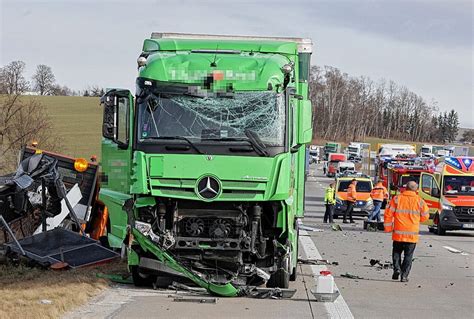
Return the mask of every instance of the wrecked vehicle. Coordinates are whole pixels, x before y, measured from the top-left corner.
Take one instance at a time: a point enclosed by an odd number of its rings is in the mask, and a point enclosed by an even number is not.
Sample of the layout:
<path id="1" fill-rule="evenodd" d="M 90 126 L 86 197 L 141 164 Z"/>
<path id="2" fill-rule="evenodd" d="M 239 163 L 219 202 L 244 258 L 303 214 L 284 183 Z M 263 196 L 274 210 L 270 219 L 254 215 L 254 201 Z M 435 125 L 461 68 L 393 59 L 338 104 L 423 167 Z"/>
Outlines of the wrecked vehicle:
<path id="1" fill-rule="evenodd" d="M 97 192 L 97 184 L 98 164 L 88 162 L 84 158 L 76 159 L 32 148 L 26 147 L 21 151 L 19 164 L 16 173 L 0 177 L 0 227 L 3 231 L 0 241 L 6 249 L 6 254 L 13 260 L 17 260 L 20 256 L 28 259 L 38 265 L 45 267 L 53 267 L 61 262 L 64 267 L 74 268 L 114 259 L 118 256 L 115 252 L 103 247 L 97 239 L 106 234 L 106 226 L 100 227 L 104 218 L 102 213 L 104 209 L 100 202 L 96 200 Z"/>
<path id="2" fill-rule="evenodd" d="M 155 33 L 143 42 L 143 50 L 138 59 L 138 77 L 135 97 L 129 90 L 109 89 L 101 100 L 104 109 L 100 200 L 107 206 L 110 220 L 108 239 L 110 246 L 128 251 L 128 261 L 135 283 L 139 285 L 161 274 L 182 275 L 219 296 L 236 296 L 243 286 L 267 282 L 267 286 L 286 288 L 296 276 L 298 241 L 297 219 L 302 217 L 304 212 L 305 146 L 312 138 L 312 110 L 308 95 L 308 83 L 312 40 L 295 38 L 274 38 L 163 33 Z"/>

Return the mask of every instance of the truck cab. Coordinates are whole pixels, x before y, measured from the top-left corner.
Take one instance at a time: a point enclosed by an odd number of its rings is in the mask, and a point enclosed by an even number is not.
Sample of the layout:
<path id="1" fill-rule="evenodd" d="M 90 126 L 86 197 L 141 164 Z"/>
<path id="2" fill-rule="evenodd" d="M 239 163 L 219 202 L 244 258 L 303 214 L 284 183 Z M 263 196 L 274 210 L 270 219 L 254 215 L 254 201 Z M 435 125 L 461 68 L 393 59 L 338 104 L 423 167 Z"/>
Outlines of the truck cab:
<path id="1" fill-rule="evenodd" d="M 421 173 L 420 184 L 420 195 L 426 202 L 430 210 L 430 218 L 433 224 L 429 227 L 430 231 L 435 232 L 439 235 L 445 235 L 446 231 L 455 230 L 474 230 L 474 172 L 473 157 L 444 157 L 437 165 L 434 173 Z"/>
<path id="2" fill-rule="evenodd" d="M 330 153 L 328 156 L 327 166 L 326 175 L 328 177 L 335 177 L 337 173 L 337 169 L 339 162 L 343 162 L 347 161 L 347 157 L 346 154 L 340 153 Z"/>
<path id="3" fill-rule="evenodd" d="M 162 33 L 154 33 L 144 43 L 137 61 L 138 69 L 135 94 L 123 89 L 110 89 L 101 99 L 104 109 L 102 153 L 102 183 L 100 198 L 108 208 L 110 218 L 109 241 L 111 247 L 127 247 L 129 266 L 136 284 L 140 284 L 147 274 L 178 273 L 219 296 L 236 296 L 243 285 L 267 283 L 268 287 L 286 288 L 296 275 L 298 235 L 297 222 L 304 214 L 304 190 L 306 158 L 306 144 L 312 140 L 312 109 L 308 94 L 311 40 L 299 38 L 280 38 Z"/>

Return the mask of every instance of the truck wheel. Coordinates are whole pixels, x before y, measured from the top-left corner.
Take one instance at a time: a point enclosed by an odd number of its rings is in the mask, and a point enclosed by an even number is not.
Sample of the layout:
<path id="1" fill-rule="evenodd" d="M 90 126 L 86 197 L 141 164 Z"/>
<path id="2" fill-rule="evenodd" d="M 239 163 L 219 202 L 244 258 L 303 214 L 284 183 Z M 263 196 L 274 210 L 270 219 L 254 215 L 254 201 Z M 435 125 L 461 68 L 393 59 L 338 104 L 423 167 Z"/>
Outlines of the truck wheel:
<path id="1" fill-rule="evenodd" d="M 153 284 L 156 280 L 156 276 L 148 274 L 141 273 L 138 266 L 131 266 L 131 271 L 134 285 L 138 287 L 148 287 L 153 285 Z"/>
<path id="2" fill-rule="evenodd" d="M 290 275 L 290 266 L 289 257 L 285 257 L 282 263 L 282 267 L 278 269 L 275 273 L 272 274 L 270 278 L 267 282 L 267 287 L 270 288 L 287 288 L 289 287 Z"/>
<path id="3" fill-rule="evenodd" d="M 441 226 L 439 220 L 437 226 L 436 230 L 436 234 L 442 236 L 444 236 L 446 234 L 446 230 Z"/>

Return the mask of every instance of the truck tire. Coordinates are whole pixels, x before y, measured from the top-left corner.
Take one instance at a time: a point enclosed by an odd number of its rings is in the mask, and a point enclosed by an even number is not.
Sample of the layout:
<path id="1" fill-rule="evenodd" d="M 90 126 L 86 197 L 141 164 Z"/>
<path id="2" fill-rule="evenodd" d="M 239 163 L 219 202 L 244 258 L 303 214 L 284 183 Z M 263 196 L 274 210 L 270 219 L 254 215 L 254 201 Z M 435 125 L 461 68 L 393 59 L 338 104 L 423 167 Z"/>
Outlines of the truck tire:
<path id="1" fill-rule="evenodd" d="M 436 234 L 442 236 L 446 235 L 446 230 L 441 226 L 439 220 L 437 226 L 436 230 Z"/>
<path id="2" fill-rule="evenodd" d="M 270 288 L 287 288 L 289 287 L 290 275 L 290 265 L 289 258 L 287 257 L 286 256 L 282 262 L 282 267 L 278 269 L 275 273 L 272 274 L 270 278 L 267 282 L 267 287 Z"/>
<path id="3" fill-rule="evenodd" d="M 131 271 L 134 285 L 138 287 L 151 287 L 156 280 L 156 276 L 148 274 L 141 273 L 138 266 L 131 266 Z"/>
<path id="4" fill-rule="evenodd" d="M 440 236 L 444 236 L 446 234 L 446 230 L 441 226 L 440 217 L 440 215 L 438 214 L 436 214 L 433 220 L 433 221 L 436 225 L 436 234 Z"/>

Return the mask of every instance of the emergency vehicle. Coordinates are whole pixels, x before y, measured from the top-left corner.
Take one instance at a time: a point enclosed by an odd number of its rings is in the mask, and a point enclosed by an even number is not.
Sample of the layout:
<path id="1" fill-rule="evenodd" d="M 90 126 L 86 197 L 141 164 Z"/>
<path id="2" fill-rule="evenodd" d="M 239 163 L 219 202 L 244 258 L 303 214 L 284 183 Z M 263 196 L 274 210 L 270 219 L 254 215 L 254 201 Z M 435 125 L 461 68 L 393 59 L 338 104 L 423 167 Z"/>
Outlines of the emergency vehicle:
<path id="1" fill-rule="evenodd" d="M 354 178 L 357 180 L 356 191 L 357 193 L 356 198 L 357 200 L 353 209 L 353 216 L 368 216 L 373 210 L 374 206 L 370 194 L 373 187 L 372 181 L 370 177 L 359 173 L 350 173 L 342 177 L 336 179 L 336 204 L 333 218 L 337 218 L 341 215 L 343 215 L 347 207 L 346 205 L 347 197 L 347 188 Z"/>
<path id="2" fill-rule="evenodd" d="M 420 191 L 419 194 L 426 202 L 430 210 L 430 217 L 433 221 L 433 225 L 429 226 L 430 232 L 435 232 L 439 235 L 445 235 L 447 230 L 474 230 L 474 157 L 462 157 L 448 157 L 442 158 L 436 166 L 434 173 L 425 172 L 421 173 Z"/>
<path id="3" fill-rule="evenodd" d="M 429 173 L 433 173 L 435 168 L 433 160 L 428 158 L 404 157 L 399 156 L 393 159 L 387 158 L 382 160 L 377 167 L 377 177 L 388 190 L 389 192 L 390 198 L 402 192 L 406 189 L 406 184 L 411 180 L 419 183 L 421 173 L 425 172 Z"/>

